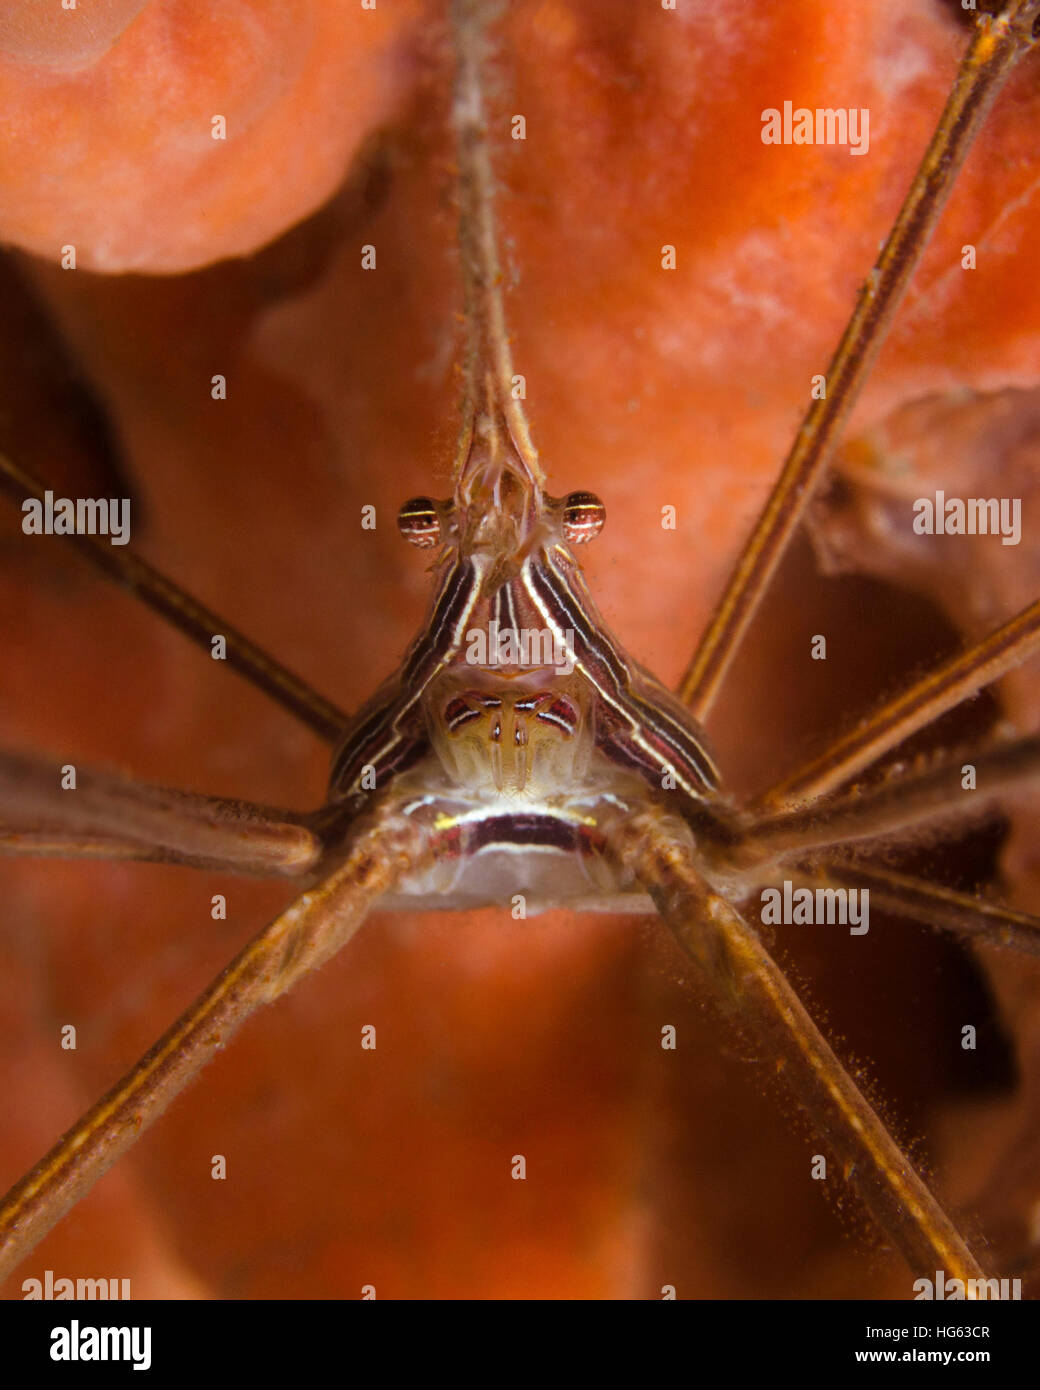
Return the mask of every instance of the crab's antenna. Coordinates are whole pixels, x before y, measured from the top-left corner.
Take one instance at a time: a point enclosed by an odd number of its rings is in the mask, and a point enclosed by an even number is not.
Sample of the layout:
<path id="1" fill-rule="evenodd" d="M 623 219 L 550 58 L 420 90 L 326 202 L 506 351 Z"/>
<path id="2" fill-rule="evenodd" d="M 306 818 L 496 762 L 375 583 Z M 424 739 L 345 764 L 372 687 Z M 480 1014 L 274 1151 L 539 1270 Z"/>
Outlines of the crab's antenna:
<path id="1" fill-rule="evenodd" d="M 502 275 L 494 213 L 494 181 L 489 150 L 483 71 L 490 46 L 485 34 L 487 7 L 478 0 L 453 0 L 452 24 L 456 69 L 452 108 L 458 160 L 459 240 L 464 277 L 468 341 L 464 368 L 465 392 L 462 429 L 456 458 L 454 484 L 457 501 L 470 502 L 476 477 L 496 477 L 503 465 L 539 500 L 545 481 L 531 437 L 524 408 L 514 389 L 514 372 L 502 295 Z"/>

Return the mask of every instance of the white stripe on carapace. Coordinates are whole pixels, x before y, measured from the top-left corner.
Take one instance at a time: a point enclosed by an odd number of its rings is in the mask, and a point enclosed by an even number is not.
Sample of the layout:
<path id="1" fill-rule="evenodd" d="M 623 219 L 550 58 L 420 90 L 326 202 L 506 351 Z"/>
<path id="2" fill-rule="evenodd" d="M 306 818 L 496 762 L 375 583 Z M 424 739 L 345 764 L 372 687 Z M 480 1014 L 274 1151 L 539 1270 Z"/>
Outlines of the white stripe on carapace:
<path id="1" fill-rule="evenodd" d="M 679 787 L 693 800 L 700 801 L 719 785 L 719 773 L 693 729 L 685 727 L 656 700 L 642 696 L 636 687 L 642 680 L 606 632 L 601 622 L 591 617 L 585 602 L 559 564 L 562 557 L 579 574 L 575 563 L 564 548 L 555 546 L 533 553 L 524 562 L 521 577 L 528 594 L 549 627 L 562 641 L 567 628 L 573 632 L 575 665 L 592 684 L 603 701 L 627 726 L 627 735 L 616 741 L 623 754 L 626 742 L 636 747 L 662 775 L 670 771 Z M 673 754 L 669 761 L 643 731 L 650 730 Z M 638 764 L 638 757 L 629 753 L 630 760 Z"/>
<path id="2" fill-rule="evenodd" d="M 494 605 L 493 616 L 498 625 L 498 632 L 511 632 L 518 633 L 521 626 L 518 622 L 513 600 L 513 584 L 507 581 L 501 584 L 494 597 Z"/>
<path id="3" fill-rule="evenodd" d="M 414 641 L 391 692 L 378 703 L 356 728 L 349 728 L 330 774 L 331 795 L 349 795 L 356 790 L 362 767 L 374 767 L 376 786 L 382 786 L 383 774 L 397 770 L 401 759 L 416 742 L 416 731 L 404 727 L 433 679 L 457 654 L 465 641 L 465 633 L 480 596 L 490 559 L 480 554 L 466 558 L 456 557 L 444 577 L 432 611 L 429 628 Z"/>

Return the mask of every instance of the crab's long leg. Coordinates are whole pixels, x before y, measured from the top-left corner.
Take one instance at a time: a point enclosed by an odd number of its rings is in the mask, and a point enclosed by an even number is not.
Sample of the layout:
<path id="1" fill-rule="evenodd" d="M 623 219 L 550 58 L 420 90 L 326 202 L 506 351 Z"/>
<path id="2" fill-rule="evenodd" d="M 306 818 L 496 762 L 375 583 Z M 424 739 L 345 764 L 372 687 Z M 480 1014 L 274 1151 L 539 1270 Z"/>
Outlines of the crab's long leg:
<path id="1" fill-rule="evenodd" d="M 800 805 L 835 788 L 956 705 L 1022 663 L 1040 647 L 1040 601 L 1035 602 L 979 642 L 933 669 L 898 695 L 884 702 L 857 726 L 761 796 L 756 803 L 762 808 Z"/>
<path id="2" fill-rule="evenodd" d="M 207 652 L 211 652 L 214 636 L 223 636 L 226 644 L 226 663 L 300 719 L 324 740 L 334 743 L 346 724 L 348 716 L 228 623 L 126 547 L 113 547 L 105 539 L 87 534 L 71 534 L 63 538 L 108 577 L 142 601 Z M 19 504 L 30 498 L 44 499 L 44 485 L 19 468 L 0 451 L 0 489 Z"/>
<path id="3" fill-rule="evenodd" d="M 14 1186 L 0 1205 L 0 1279 L 10 1272 L 164 1110 L 168 1104 L 228 1040 L 250 1013 L 288 991 L 304 973 L 324 963 L 349 940 L 373 905 L 409 866 L 421 862 L 427 843 L 426 831 L 397 814 L 395 804 L 387 803 L 355 837 L 342 864 L 317 887 L 303 895 L 255 937 L 133 1069 L 65 1134 L 48 1155 Z"/>
<path id="4" fill-rule="evenodd" d="M 295 876 L 304 873 L 315 864 L 323 849 L 321 838 L 287 812 L 236 800 L 221 799 L 145 784 L 126 777 L 75 766 L 75 789 L 62 789 L 62 771 L 56 759 L 0 751 L 0 851 L 36 853 L 70 854 L 76 857 L 118 857 L 122 845 L 128 858 L 155 858 L 231 871 Z"/>
<path id="5" fill-rule="evenodd" d="M 305 871 L 301 868 L 284 866 L 257 858 L 254 863 L 244 863 L 240 858 L 222 859 L 211 856 L 201 856 L 150 846 L 146 843 L 113 836 L 81 834 L 44 827 L 18 828 L 0 823 L 0 855 L 54 859 L 69 859 L 153 862 L 229 873 L 253 873 L 267 877 L 296 877 Z"/>
<path id="6" fill-rule="evenodd" d="M 872 1106 L 841 1065 L 753 928 L 702 878 L 696 866 L 692 845 L 681 824 L 654 807 L 606 829 L 614 853 L 650 892 L 682 948 L 702 973 L 713 996 L 742 1019 L 775 1061 L 776 1075 L 787 1084 L 831 1149 L 833 1159 L 916 1273 L 930 1274 L 939 1268 L 964 1281 L 983 1278 L 978 1262 L 944 1210 L 888 1132 Z"/>
<path id="7" fill-rule="evenodd" d="M 898 834 L 922 823 L 977 814 L 1017 787 L 1040 779 L 1040 737 L 1030 737 L 1001 744 L 970 756 L 974 785 L 970 790 L 963 787 L 964 758 L 943 761 L 940 765 L 920 772 L 894 776 L 879 785 L 795 809 L 750 819 L 740 849 L 755 856 L 782 858 L 825 846 Z"/>
<path id="8" fill-rule="evenodd" d="M 869 891 L 871 904 L 904 917 L 992 944 L 1009 947 L 1029 954 L 1040 955 L 1040 918 L 898 872 L 881 865 L 829 857 L 805 870 L 798 869 L 792 876 L 807 885 L 836 886 Z"/>
<path id="9" fill-rule="evenodd" d="M 856 398 L 967 153 L 1005 79 L 1034 41 L 1033 30 L 1040 16 L 1040 0 L 1011 0 L 997 18 L 982 14 L 937 127 L 892 230 L 860 294 L 853 313 L 826 372 L 826 399 L 814 401 L 806 414 L 777 483 L 731 575 L 725 590 L 678 690 L 698 721 L 703 722 L 745 631 L 796 528 L 827 461 L 839 429 Z"/>

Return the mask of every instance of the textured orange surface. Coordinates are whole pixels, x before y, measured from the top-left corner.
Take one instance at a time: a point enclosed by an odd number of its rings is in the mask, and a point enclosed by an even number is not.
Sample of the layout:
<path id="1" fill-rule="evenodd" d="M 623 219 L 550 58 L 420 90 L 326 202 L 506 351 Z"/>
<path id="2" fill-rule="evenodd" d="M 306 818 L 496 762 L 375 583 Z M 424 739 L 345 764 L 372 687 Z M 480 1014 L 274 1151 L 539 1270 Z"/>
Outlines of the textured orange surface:
<path id="1" fill-rule="evenodd" d="M 420 8 L 413 0 L 368 10 L 330 0 L 287 0 L 271 5 L 235 0 L 201 5 L 182 0 L 160 3 L 92 2 L 70 9 L 18 6 L 0 20 L 0 83 L 6 123 L 2 167 L 6 201 L 1 235 L 51 260 L 59 244 L 77 246 L 80 267 L 108 271 L 180 271 L 253 250 L 320 205 L 331 194 L 366 130 L 386 118 L 401 87 L 400 40 Z M 223 118 L 225 138 L 214 138 L 216 118 Z"/>
<path id="2" fill-rule="evenodd" d="M 0 104 L 12 117 L 0 157 L 6 199 L 0 233 L 40 257 L 23 264 L 113 415 L 129 459 L 139 548 L 346 708 L 354 708 L 392 666 L 423 616 L 423 559 L 399 544 L 392 517 L 404 496 L 445 492 L 456 420 L 459 325 L 442 7 L 382 3 L 374 15 L 335 3 L 165 3 L 147 4 L 106 52 L 71 71 L 20 59 L 0 71 Z M 26 1272 L 131 1276 L 134 1295 L 355 1296 L 368 1283 L 383 1296 L 655 1296 L 669 1282 L 684 1296 L 910 1293 L 900 1261 L 873 1246 L 858 1215 L 835 1215 L 808 1174 L 818 1143 L 764 1085 L 747 1054 L 683 989 L 683 964 L 657 929 L 625 920 L 548 916 L 516 924 L 505 909 L 468 917 L 374 918 L 348 952 L 248 1029 L 6 1287 L 14 1297 Z M 606 498 L 609 525 L 587 558 L 596 598 L 635 657 L 675 681 L 897 205 L 953 73 L 963 35 L 931 0 L 680 8 L 534 0 L 511 6 L 491 86 L 514 348 L 553 492 L 591 485 Z M 3 864 L 6 903 L 0 976 L 5 1113 L 2 1178 L 14 1178 L 153 1038 L 286 895 L 286 890 L 168 868 Z M 3 521 L 1 737 L 180 786 L 303 807 L 323 798 L 326 754 L 304 730 L 51 546 L 25 540 Z M 861 425 L 924 391 L 1034 384 L 1040 287 L 1028 253 L 1035 240 L 1036 66 L 1010 89 L 964 177 L 861 409 Z M 803 562 L 762 625 L 712 728 L 725 766 L 742 786 L 769 778 L 841 717 L 955 639 L 936 614 L 861 586 L 814 586 Z M 959 1020 L 946 989 L 957 968 L 925 935 L 877 925 L 870 949 L 810 936 L 784 945 L 847 1048 L 872 1061 L 880 1092 L 962 1201 L 990 1168 L 1000 1131 L 973 1123 L 969 1150 L 947 1043 Z M 29 467 L 85 491 L 86 463 L 64 438 L 46 368 L 23 381 L 11 367 L 8 427 Z M 783 104 L 870 107 L 870 152 L 762 145 L 760 111 Z M 326 210 L 253 259 L 232 262 L 311 214 L 362 150 L 344 187 Z M 830 636 L 827 668 L 807 660 L 810 636 Z M 57 269 L 57 247 L 73 242 L 81 270 Z M 229 114 L 226 145 L 208 138 L 212 113 Z M 63 1022 L 81 1030 L 75 1054 L 56 1045 Z M 229 894 L 229 921 L 210 921 L 214 892 Z M 662 1024 L 679 1027 L 679 1051 L 660 1051 Z M 979 270 L 960 270 L 961 245 L 979 246 Z M 228 1182 L 210 1180 L 212 1154 L 228 1155 Z M 364 1023 L 379 1028 L 375 1055 L 357 1045 Z M 508 1177 L 513 1154 L 529 1159 L 525 1184 Z M 526 142 L 507 138 L 514 113 L 526 115 Z M 228 376 L 228 400 L 209 398 L 214 373 Z M 360 270 L 364 244 L 377 246 L 378 270 Z M 661 270 L 662 245 L 677 246 L 677 270 Z M 377 506 L 377 530 L 360 529 L 364 504 Z M 677 530 L 660 529 L 663 505 L 677 507 Z"/>

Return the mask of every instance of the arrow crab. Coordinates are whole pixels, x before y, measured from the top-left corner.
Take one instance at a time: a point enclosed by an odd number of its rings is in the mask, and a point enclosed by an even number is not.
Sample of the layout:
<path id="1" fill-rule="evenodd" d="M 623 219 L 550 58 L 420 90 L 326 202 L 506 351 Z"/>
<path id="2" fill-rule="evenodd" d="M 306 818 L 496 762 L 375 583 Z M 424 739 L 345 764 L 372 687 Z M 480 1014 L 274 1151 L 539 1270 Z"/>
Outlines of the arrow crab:
<path id="1" fill-rule="evenodd" d="M 670 1105 L 689 1084 L 661 1071 L 718 1037 L 731 1078 L 752 1054 L 810 1125 L 783 1158 L 807 1202 L 866 1211 L 890 1247 L 834 1273 L 826 1240 L 802 1292 L 911 1291 L 912 1279 L 939 1269 L 966 1283 L 1011 1270 L 991 1265 L 986 1230 L 960 1229 L 891 1128 L 860 1065 L 840 1061 L 771 952 L 785 941 L 761 911 L 765 891 L 858 892 L 903 917 L 1035 952 L 1036 922 L 1021 912 L 929 880 L 893 860 L 891 846 L 953 819 L 953 835 L 1036 778 L 1037 740 L 983 732 L 970 758 L 954 747 L 892 761 L 889 755 L 1031 654 L 1040 622 L 1034 605 L 945 656 L 797 761 L 738 791 L 714 742 L 713 719 L 742 642 L 778 573 L 969 144 L 1014 62 L 1031 46 L 1038 4 L 1014 3 L 1000 19 L 981 18 L 935 136 L 832 360 L 805 382 L 806 414 L 779 479 L 718 592 L 697 650 L 672 695 L 599 613 L 579 565 L 612 504 L 598 475 L 551 496 L 546 481 L 561 465 L 534 446 L 545 365 L 525 371 L 507 325 L 508 268 L 498 244 L 494 163 L 530 159 L 539 139 L 503 116 L 480 5 L 453 6 L 451 96 L 466 333 L 459 383 L 449 375 L 456 337 L 438 338 L 405 391 L 462 398 L 457 428 L 435 439 L 443 499 L 412 469 L 397 520 L 402 534 L 435 557 L 427 615 L 394 673 L 352 717 L 126 548 L 75 534 L 70 543 L 297 718 L 333 751 L 327 799 L 318 811 L 285 811 L 275 790 L 229 800 L 165 789 L 176 776 L 114 775 L 73 754 L 6 753 L 3 766 L 5 848 L 27 858 L 58 857 L 100 896 L 151 872 L 173 923 L 185 874 L 207 875 L 193 905 L 208 957 L 232 956 L 221 924 L 270 899 L 232 874 L 296 878 L 301 888 L 135 1067 L 11 1191 L 0 1213 L 5 1272 L 11 1273 L 258 1005 L 278 999 L 347 944 L 369 909 L 392 906 L 409 921 L 365 957 L 367 930 L 319 976 L 328 1054 L 314 1063 L 335 1118 L 312 1117 L 301 1165 L 290 1170 L 278 1126 L 297 1104 L 291 1070 L 276 1040 L 264 1083 L 245 1080 L 250 1117 L 229 1119 L 207 1106 L 180 1122 L 193 1155 L 188 1172 L 156 1177 L 160 1212 L 181 1212 L 183 1232 L 153 1216 L 147 1239 L 178 1247 L 164 1277 L 171 1292 L 278 1292 L 304 1245 L 317 1255 L 295 1292 L 354 1294 L 754 1293 L 786 1288 L 792 1271 L 731 1273 L 732 1253 L 708 1267 L 679 1252 L 721 1238 L 679 1179 L 685 1152 Z M 371 559 L 391 528 L 372 472 L 349 482 L 359 611 L 341 659 L 351 687 L 374 668 L 366 636 L 389 620 L 371 585 Z M 380 154 L 336 209 L 349 234 L 356 310 L 365 273 L 415 294 L 379 201 Z M 192 592 L 210 563 L 246 565 L 217 518 L 227 478 L 200 474 L 183 553 Z M 129 1030 L 134 990 L 122 985 L 114 1024 L 98 1024 L 78 998 L 76 1047 L 61 1049 L 74 983 L 45 1001 L 56 1067 L 86 1050 L 122 1052 L 119 1030 Z M 306 553 L 330 544 L 320 510 L 332 483 L 316 468 L 297 512 L 273 509 L 251 553 L 290 575 L 291 520 L 308 517 Z M 436 994 L 451 931 L 418 908 L 484 908 L 480 937 L 460 938 L 455 1017 L 410 1011 Z M 722 1126 L 734 1145 L 714 1167 L 734 1169 L 719 1224 L 733 1241 L 747 1191 L 770 1176 L 773 1159 Z M 682 965 L 630 918 L 591 917 L 554 943 L 539 908 L 658 912 L 682 949 Z M 255 1254 L 235 1258 L 221 1215 L 237 1185 L 257 1209 Z M 272 787 L 291 759 L 315 760 L 310 746 L 259 725 L 272 744 L 265 774 L 242 773 L 241 787 Z M 644 529 L 631 577 L 682 528 L 666 489 L 653 498 L 657 533 Z M 612 1014 L 594 1012 L 595 977 L 577 967 L 599 961 L 631 1034 L 611 1053 Z M 354 422 L 354 447 L 400 447 L 387 389 L 380 429 Z M 4 462 L 7 489 L 21 507 L 47 492 L 14 456 Z M 549 1116 L 554 1060 L 580 1037 L 580 1063 Z M 556 952 L 568 983 L 563 1003 L 531 1005 L 552 984 L 532 971 Z M 387 312 L 375 299 L 358 313 L 351 365 L 365 378 L 366 331 Z M 681 234 L 649 236 L 662 282 L 682 260 Z M 541 8 L 531 22 L 563 48 L 569 7 Z M 328 1233 L 302 1202 L 310 1185 L 341 1213 Z M 355 959 L 363 985 L 338 1018 L 332 1000 Z M 151 484 L 150 512 L 185 467 L 170 459 Z M 253 445 L 263 440 L 263 378 L 249 396 Z M 846 946 L 853 975 L 874 948 L 876 928 Z M 178 546 L 153 516 L 157 555 L 172 572 Z M 165 997 L 173 968 L 160 956 L 143 989 Z M 108 763 L 133 763 L 117 711 Z M 327 620 L 328 591 L 286 629 Z M 298 314 L 274 307 L 285 345 L 301 330 Z M 229 341 L 185 352 L 191 366 L 229 352 Z M 684 988 L 713 1001 L 706 1019 L 679 1002 Z M 159 387 L 140 436 L 163 433 Z M 365 1124 L 351 1131 L 350 1100 L 368 1092 Z M 638 460 L 629 462 L 625 486 L 652 492 Z M 819 633 L 807 630 L 799 660 L 820 661 Z M 521 1082 L 500 1068 L 512 1052 L 527 1053 Z M 254 281 L 228 291 L 248 318 Z M 630 967 L 640 960 L 651 981 L 637 1000 Z M 243 468 L 256 494 L 272 491 L 267 473 Z M 192 659 L 177 647 L 161 649 L 166 671 Z M 507 157 L 489 132 L 522 131 Z M 258 261 L 260 283 L 286 273 L 277 261 Z M 708 1083 L 723 1106 L 730 1082 L 717 1072 Z M 234 744 L 235 709 L 213 730 Z M 379 1157 L 404 1149 L 397 1171 L 381 1171 Z M 144 1143 L 159 1144 L 180 1103 Z M 161 709 L 165 675 L 145 697 Z M 311 980 L 292 999 L 318 998 Z M 585 1012 L 574 1036 L 562 1023 Z"/>

